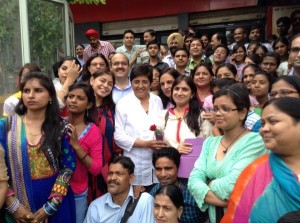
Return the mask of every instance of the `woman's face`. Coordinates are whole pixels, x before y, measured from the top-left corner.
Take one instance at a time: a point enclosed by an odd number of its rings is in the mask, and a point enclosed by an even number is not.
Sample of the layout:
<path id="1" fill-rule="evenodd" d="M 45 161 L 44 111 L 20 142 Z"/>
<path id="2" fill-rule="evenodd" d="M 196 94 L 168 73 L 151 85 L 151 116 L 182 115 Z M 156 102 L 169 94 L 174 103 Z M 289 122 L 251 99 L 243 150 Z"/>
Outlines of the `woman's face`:
<path id="1" fill-rule="evenodd" d="M 245 118 L 246 114 L 246 110 L 240 111 L 234 109 L 238 109 L 237 108 L 230 96 L 224 95 L 215 99 L 214 104 L 214 109 L 218 111 L 216 112 L 215 113 L 215 123 L 216 127 L 221 129 L 225 131 L 227 130 L 231 130 L 235 128 L 241 128 L 239 127 L 243 125 L 243 119 Z"/>
<path id="2" fill-rule="evenodd" d="M 245 52 L 242 47 L 239 47 L 236 52 L 235 54 L 234 52 L 235 60 L 237 63 L 242 63 L 244 62 L 246 53 Z"/>
<path id="3" fill-rule="evenodd" d="M 279 80 L 272 85 L 270 95 L 271 98 L 277 98 L 288 97 L 292 97 L 299 98 L 300 96 L 297 90 L 297 89 L 294 88 L 294 86 L 283 80 Z"/>
<path id="4" fill-rule="evenodd" d="M 79 57 L 82 57 L 83 55 L 84 48 L 80 45 L 78 45 L 75 50 L 76 51 L 76 55 Z"/>
<path id="5" fill-rule="evenodd" d="M 268 73 L 275 73 L 277 69 L 278 65 L 276 59 L 273 57 L 265 56 L 267 57 L 264 57 L 262 62 L 261 65 L 261 69 L 267 72 Z"/>
<path id="6" fill-rule="evenodd" d="M 247 50 L 247 54 L 253 54 L 254 53 L 254 49 L 258 46 L 255 44 L 253 44 L 249 46 Z"/>
<path id="7" fill-rule="evenodd" d="M 159 76 L 160 74 L 158 70 L 157 69 L 153 69 L 153 80 L 151 85 L 151 89 L 153 90 L 157 90 L 159 86 Z"/>
<path id="8" fill-rule="evenodd" d="M 194 75 L 194 82 L 198 88 L 205 87 L 209 87 L 213 77 L 211 75 L 208 70 L 203 66 L 199 66 L 201 67 L 198 67 Z"/>
<path id="9" fill-rule="evenodd" d="M 270 84 L 266 76 L 264 75 L 259 74 L 255 75 L 252 82 L 251 91 L 254 96 L 259 97 L 267 96 L 268 95 L 269 87 Z"/>
<path id="10" fill-rule="evenodd" d="M 183 209 L 182 207 L 179 208 L 178 209 L 167 195 L 160 194 L 155 196 L 154 205 L 154 216 L 157 223 L 176 223 L 180 222 L 178 220 L 181 216 Z"/>
<path id="11" fill-rule="evenodd" d="M 255 74 L 254 70 L 250 67 L 249 67 L 245 69 L 243 73 L 243 81 L 246 85 L 249 90 L 251 89 L 252 82 Z"/>
<path id="12" fill-rule="evenodd" d="M 254 64 L 255 64 L 254 61 L 253 62 L 250 58 L 246 57 L 244 63 L 245 65 Z"/>
<path id="13" fill-rule="evenodd" d="M 278 109 L 278 108 L 271 104 L 264 108 L 261 119 L 261 127 L 259 132 L 265 144 L 266 148 L 277 154 L 286 156 L 290 156 L 298 152 L 300 144 L 299 137 L 295 137 L 300 131 L 300 122 L 296 123 L 290 116 L 283 112 Z"/>
<path id="14" fill-rule="evenodd" d="M 218 73 L 216 75 L 218 79 L 223 78 L 230 78 L 235 79 L 235 75 L 226 67 L 221 67 L 223 68 L 218 69 Z"/>
<path id="15" fill-rule="evenodd" d="M 206 48 L 208 46 L 209 40 L 207 36 L 203 36 L 202 35 L 201 40 L 203 44 L 203 47 Z"/>
<path id="16" fill-rule="evenodd" d="M 255 54 L 259 55 L 262 59 L 266 54 L 265 51 L 260 47 L 259 46 L 255 53 Z"/>
<path id="17" fill-rule="evenodd" d="M 67 60 L 63 62 L 63 64 L 59 67 L 58 72 L 59 79 L 61 84 L 63 85 L 65 82 L 67 78 L 67 73 L 72 63 L 72 61 L 71 60 Z"/>
<path id="18" fill-rule="evenodd" d="M 139 76 L 135 78 L 131 81 L 132 88 L 134 93 L 137 98 L 141 100 L 146 99 L 149 97 L 150 87 L 150 82 L 147 76 L 145 75 L 141 76 Z"/>
<path id="19" fill-rule="evenodd" d="M 94 91 L 96 97 L 104 99 L 102 98 L 104 98 L 110 94 L 112 90 L 113 86 L 113 78 L 111 75 L 107 74 L 104 73 L 104 74 L 95 78 L 92 76 L 90 80 L 90 83 Z"/>
<path id="20" fill-rule="evenodd" d="M 172 75 L 171 75 L 167 73 L 163 73 L 165 74 L 161 75 L 160 80 L 159 79 L 161 89 L 165 95 L 169 98 L 171 98 L 171 92 L 172 86 L 175 80 Z"/>
<path id="21" fill-rule="evenodd" d="M 100 70 L 106 68 L 106 64 L 104 60 L 100 57 L 98 57 L 94 58 L 91 62 L 90 67 L 89 65 L 88 69 L 91 75 L 93 75 L 94 72 L 95 74 L 95 72 Z"/>
<path id="22" fill-rule="evenodd" d="M 47 107 L 51 99 L 49 92 L 40 82 L 40 80 L 36 78 L 32 78 L 26 82 L 22 91 L 22 99 L 26 108 L 31 111 L 46 110 Z"/>
<path id="23" fill-rule="evenodd" d="M 77 88 L 72 90 L 68 93 L 68 94 L 66 102 L 68 109 L 69 113 L 78 114 L 84 114 L 87 108 L 89 107 L 88 98 L 86 94 L 83 89 Z"/>
<path id="24" fill-rule="evenodd" d="M 192 94 L 191 88 L 189 86 L 185 81 L 181 81 L 180 83 L 175 86 L 174 86 L 173 90 L 172 97 L 176 105 L 176 106 L 185 107 L 189 105 L 189 102 L 193 95 Z"/>
<path id="25" fill-rule="evenodd" d="M 281 42 L 278 42 L 275 46 L 275 51 L 278 53 L 280 57 L 284 57 L 284 56 L 288 55 L 288 46 Z"/>

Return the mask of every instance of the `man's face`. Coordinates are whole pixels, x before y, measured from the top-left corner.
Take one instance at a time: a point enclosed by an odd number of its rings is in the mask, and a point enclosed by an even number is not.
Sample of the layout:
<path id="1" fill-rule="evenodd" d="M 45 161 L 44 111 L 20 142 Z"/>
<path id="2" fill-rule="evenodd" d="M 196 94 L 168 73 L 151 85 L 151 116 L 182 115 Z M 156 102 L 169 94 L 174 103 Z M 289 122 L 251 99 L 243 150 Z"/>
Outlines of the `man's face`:
<path id="1" fill-rule="evenodd" d="M 110 68 L 116 78 L 121 77 L 128 77 L 129 69 L 129 62 L 127 57 L 126 56 L 126 55 L 120 53 L 116 53 L 111 59 L 111 66 Z"/>
<path id="2" fill-rule="evenodd" d="M 300 37 L 298 37 L 294 39 L 291 44 L 290 52 L 289 57 L 289 61 L 292 65 L 294 68 L 295 69 L 300 69 Z"/>
<path id="3" fill-rule="evenodd" d="M 226 60 L 227 55 L 225 54 L 227 53 L 225 48 L 221 47 L 217 47 L 219 48 L 215 49 L 213 56 L 214 63 L 215 62 L 220 63 L 224 63 Z"/>
<path id="4" fill-rule="evenodd" d="M 99 43 L 98 39 L 99 41 L 99 39 L 94 37 L 90 37 L 88 40 L 91 47 L 93 48 L 97 48 L 97 47 Z"/>
<path id="5" fill-rule="evenodd" d="M 250 31 L 249 38 L 251 41 L 260 41 L 261 32 L 260 29 L 252 29 L 254 30 Z"/>
<path id="6" fill-rule="evenodd" d="M 295 14 L 294 15 L 291 19 L 292 29 L 293 27 L 293 33 L 295 34 L 299 32 L 300 32 L 300 12 L 299 12 Z"/>
<path id="7" fill-rule="evenodd" d="M 151 46 L 150 44 L 147 50 L 151 58 L 152 57 L 157 57 L 160 51 L 159 47 L 157 47 L 159 46 L 155 44 L 151 44 Z"/>
<path id="8" fill-rule="evenodd" d="M 236 30 L 235 28 L 234 35 L 235 42 L 239 43 L 244 41 L 245 36 L 244 36 L 245 34 L 243 29 L 241 28 L 237 28 Z"/>
<path id="9" fill-rule="evenodd" d="M 174 56 L 174 54 L 176 50 L 180 45 L 178 41 L 174 38 L 173 38 L 169 46 L 170 53 L 171 52 Z"/>
<path id="10" fill-rule="evenodd" d="M 149 32 L 145 32 L 144 35 L 144 42 L 145 44 L 149 43 L 149 42 L 154 40 L 156 38 L 153 36 L 151 36 Z"/>
<path id="11" fill-rule="evenodd" d="M 217 46 L 222 43 L 221 42 L 220 40 L 217 40 L 217 34 L 214 34 L 211 39 L 211 43 L 212 49 L 215 49 L 216 47 Z"/>
<path id="12" fill-rule="evenodd" d="M 123 167 L 120 163 L 115 163 L 117 164 L 110 164 L 109 167 L 107 181 L 108 192 L 112 194 L 112 195 L 116 195 L 127 194 L 132 183 L 134 179 L 134 175 L 133 174 L 129 174 L 128 170 Z"/>
<path id="13" fill-rule="evenodd" d="M 178 171 L 177 167 L 174 162 L 170 159 L 166 157 L 161 157 L 157 159 L 155 163 L 155 173 L 161 185 L 177 184 L 178 182 Z"/>
<path id="14" fill-rule="evenodd" d="M 134 43 L 134 37 L 132 33 L 127 33 L 124 35 L 123 42 L 126 47 L 131 47 Z"/>
<path id="15" fill-rule="evenodd" d="M 284 36 L 288 34 L 288 31 L 289 27 L 285 24 L 282 22 L 281 22 L 277 24 L 277 31 L 279 35 L 280 36 Z"/>
<path id="16" fill-rule="evenodd" d="M 201 40 L 193 40 L 190 45 L 190 55 L 193 57 L 198 57 L 202 55 L 203 49 L 202 45 L 200 41 Z"/>
<path id="17" fill-rule="evenodd" d="M 175 53 L 174 60 L 174 61 L 176 65 L 176 67 L 186 67 L 188 63 L 189 58 L 188 57 L 187 53 L 183 50 L 179 50 Z"/>

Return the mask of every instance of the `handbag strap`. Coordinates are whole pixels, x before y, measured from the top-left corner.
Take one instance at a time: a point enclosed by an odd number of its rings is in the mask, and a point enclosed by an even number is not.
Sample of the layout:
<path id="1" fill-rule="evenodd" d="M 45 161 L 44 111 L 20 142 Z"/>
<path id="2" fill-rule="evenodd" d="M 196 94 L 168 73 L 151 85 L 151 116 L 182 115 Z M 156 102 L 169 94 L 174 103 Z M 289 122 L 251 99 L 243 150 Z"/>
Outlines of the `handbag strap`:
<path id="1" fill-rule="evenodd" d="M 126 207 L 125 212 L 120 222 L 121 223 L 126 223 L 128 219 L 133 213 L 140 198 L 142 193 L 140 193 L 138 197 L 139 198 L 134 199 L 134 201 L 133 203 L 131 198 L 130 200 Z"/>

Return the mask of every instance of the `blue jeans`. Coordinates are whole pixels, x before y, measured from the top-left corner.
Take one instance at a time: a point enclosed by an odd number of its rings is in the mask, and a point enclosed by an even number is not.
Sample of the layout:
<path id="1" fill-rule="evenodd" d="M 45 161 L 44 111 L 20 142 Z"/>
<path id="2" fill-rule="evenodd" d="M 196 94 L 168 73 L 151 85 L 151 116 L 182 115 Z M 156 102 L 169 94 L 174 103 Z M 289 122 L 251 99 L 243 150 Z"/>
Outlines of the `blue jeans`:
<path id="1" fill-rule="evenodd" d="M 74 195 L 75 199 L 76 213 L 76 223 L 83 223 L 83 222 L 85 218 L 88 207 L 87 198 L 88 190 L 87 190 L 81 194 L 76 194 Z"/>

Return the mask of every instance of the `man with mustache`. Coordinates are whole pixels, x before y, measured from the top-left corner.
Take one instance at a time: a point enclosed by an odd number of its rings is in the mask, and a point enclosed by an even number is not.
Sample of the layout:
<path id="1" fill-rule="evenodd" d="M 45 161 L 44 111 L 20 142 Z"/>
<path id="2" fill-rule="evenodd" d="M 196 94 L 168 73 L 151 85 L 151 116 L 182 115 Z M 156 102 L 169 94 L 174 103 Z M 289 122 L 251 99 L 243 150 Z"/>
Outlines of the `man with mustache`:
<path id="1" fill-rule="evenodd" d="M 83 59 L 85 63 L 92 54 L 97 53 L 99 53 L 103 54 L 106 58 L 108 61 L 108 57 L 111 52 L 115 52 L 115 50 L 111 43 L 110 43 L 106 41 L 100 41 L 99 38 L 99 34 L 96 30 L 92 29 L 88 29 L 85 34 L 86 37 L 89 43 L 89 44 L 84 50 L 83 55 Z"/>
<path id="2" fill-rule="evenodd" d="M 95 200 L 90 204 L 84 223 L 116 223 L 120 222 L 125 212 L 128 203 L 134 202 L 134 199 L 132 183 L 134 179 L 134 171 L 135 165 L 129 157 L 122 156 L 118 156 L 109 162 L 109 167 L 107 180 L 108 192 L 99 198 Z M 128 219 L 126 223 L 154 223 L 153 209 L 153 205 L 154 201 L 152 196 L 147 193 L 142 193 L 132 214 Z"/>
<path id="3" fill-rule="evenodd" d="M 163 60 L 163 62 L 167 63 L 169 66 L 170 67 L 174 67 L 175 65 L 174 59 L 173 59 L 175 55 L 175 52 L 178 47 L 183 47 L 184 41 L 182 35 L 179 33 L 175 33 L 177 32 L 170 34 L 167 39 L 168 49 L 169 47 L 170 54 L 166 56 Z"/>
<path id="4" fill-rule="evenodd" d="M 184 198 L 184 209 L 180 219 L 180 223 L 193 223 L 204 222 L 207 220 L 208 216 L 206 212 L 201 212 L 196 202 L 193 197 L 190 193 L 188 189 L 186 181 L 178 178 L 178 170 L 180 163 L 180 154 L 176 148 L 170 147 L 166 147 L 155 151 L 153 154 L 152 162 L 155 169 L 155 174 L 159 181 L 159 183 L 154 186 L 150 192 L 151 195 L 154 196 L 156 192 L 161 186 L 166 185 L 174 184 L 178 186 L 182 193 Z"/>
<path id="5" fill-rule="evenodd" d="M 113 73 L 115 78 L 115 84 L 112 91 L 113 97 L 114 102 L 116 103 L 120 100 L 119 99 L 131 92 L 132 92 L 132 88 L 129 79 L 129 70 L 130 70 L 128 57 L 123 53 L 117 53 L 112 56 L 111 60 L 110 69 Z"/>

